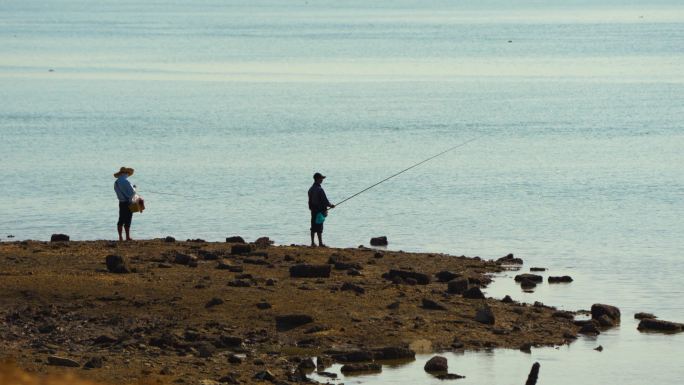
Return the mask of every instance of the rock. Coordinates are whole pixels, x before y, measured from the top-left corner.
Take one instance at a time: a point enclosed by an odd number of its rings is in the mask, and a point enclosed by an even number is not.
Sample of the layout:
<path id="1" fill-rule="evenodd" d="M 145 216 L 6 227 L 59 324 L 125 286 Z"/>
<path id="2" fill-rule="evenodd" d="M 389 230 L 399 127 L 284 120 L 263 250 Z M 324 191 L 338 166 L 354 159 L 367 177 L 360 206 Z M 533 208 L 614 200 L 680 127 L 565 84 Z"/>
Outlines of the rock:
<path id="1" fill-rule="evenodd" d="M 268 265 L 270 264 L 267 260 L 263 259 L 255 258 L 245 258 L 243 261 L 244 264 L 263 265 Z"/>
<path id="2" fill-rule="evenodd" d="M 105 345 L 114 343 L 118 341 L 119 340 L 115 337 L 107 334 L 103 334 L 94 339 L 93 342 L 94 345 Z"/>
<path id="3" fill-rule="evenodd" d="M 516 282 L 520 282 L 526 279 L 532 282 L 537 283 L 542 283 L 543 281 L 543 277 L 539 275 L 527 273 L 523 273 L 523 274 L 516 275 L 514 279 L 515 279 Z"/>
<path id="4" fill-rule="evenodd" d="M 335 379 L 337 378 L 337 374 L 335 373 L 328 372 L 322 371 L 318 370 L 320 371 L 317 371 L 317 375 L 328 378 Z"/>
<path id="5" fill-rule="evenodd" d="M 269 309 L 273 306 L 269 303 L 267 302 L 259 302 L 261 303 L 257 303 L 256 306 L 258 309 L 263 310 Z"/>
<path id="6" fill-rule="evenodd" d="M 203 243 L 207 242 L 203 239 L 197 238 L 195 239 L 187 239 L 186 242 L 195 243 Z"/>
<path id="7" fill-rule="evenodd" d="M 523 260 L 519 258 L 515 258 L 513 254 L 509 254 L 496 260 L 497 263 L 502 264 L 523 264 Z"/>
<path id="8" fill-rule="evenodd" d="M 84 364 L 84 368 L 89 369 L 95 369 L 102 368 L 103 364 L 103 360 L 102 357 L 92 357 Z"/>
<path id="9" fill-rule="evenodd" d="M 654 315 L 650 313 L 639 312 L 634 315 L 634 318 L 637 319 L 641 320 L 644 319 L 654 319 L 658 318 Z"/>
<path id="10" fill-rule="evenodd" d="M 215 346 L 207 342 L 201 342 L 195 346 L 199 354 L 199 357 L 204 358 L 208 358 L 213 356 L 216 351 L 216 350 Z"/>
<path id="11" fill-rule="evenodd" d="M 448 282 L 456 278 L 460 277 L 460 274 L 454 273 L 450 271 L 441 271 L 435 274 L 435 275 L 439 282 Z"/>
<path id="12" fill-rule="evenodd" d="M 376 259 L 380 259 L 384 257 L 384 254 L 380 252 L 375 252 L 374 254 L 374 258 Z"/>
<path id="13" fill-rule="evenodd" d="M 512 303 L 515 301 L 509 296 L 511 295 L 507 295 L 500 301 L 503 303 L 508 303 L 506 304 Z"/>
<path id="14" fill-rule="evenodd" d="M 530 270 L 532 272 L 541 272 L 546 271 L 546 268 L 542 267 L 531 267 Z"/>
<path id="15" fill-rule="evenodd" d="M 530 343 L 523 343 L 519 348 L 519 350 L 525 353 L 531 353 L 532 344 Z"/>
<path id="16" fill-rule="evenodd" d="M 320 371 L 328 367 L 332 366 L 332 364 L 333 364 L 331 359 L 325 356 L 320 356 L 319 354 L 316 359 L 316 366 L 318 371 Z"/>
<path id="17" fill-rule="evenodd" d="M 612 327 L 616 326 L 616 322 L 606 314 L 602 314 L 598 319 L 595 320 L 598 322 L 601 327 Z"/>
<path id="18" fill-rule="evenodd" d="M 159 268 L 172 268 L 172 265 L 171 264 L 160 262 L 162 263 L 158 263 L 157 266 Z"/>
<path id="19" fill-rule="evenodd" d="M 313 359 L 309 357 L 301 361 L 297 367 L 298 369 L 303 370 L 312 370 L 316 369 L 316 365 L 313 360 Z"/>
<path id="20" fill-rule="evenodd" d="M 425 363 L 424 370 L 429 373 L 440 372 L 447 372 L 448 368 L 447 359 L 442 356 L 434 356 L 429 360 Z"/>
<path id="21" fill-rule="evenodd" d="M 535 282 L 529 279 L 526 278 L 519 281 L 519 282 L 522 289 L 532 289 L 536 287 L 537 285 Z"/>
<path id="22" fill-rule="evenodd" d="M 525 385 L 536 385 L 540 368 L 540 364 L 537 362 L 535 362 L 532 367 L 527 379 Z"/>
<path id="23" fill-rule="evenodd" d="M 271 246 L 274 242 L 268 237 L 261 237 L 254 241 L 254 243 L 255 245 L 262 248 L 265 247 Z"/>
<path id="24" fill-rule="evenodd" d="M 562 318 L 570 320 L 572 320 L 574 319 L 574 315 L 572 312 L 566 311 L 556 311 L 551 315 L 554 317 Z"/>
<path id="25" fill-rule="evenodd" d="M 244 244 L 246 243 L 242 236 L 232 236 L 230 237 L 226 237 L 225 242 L 228 243 L 235 243 Z"/>
<path id="26" fill-rule="evenodd" d="M 70 238 L 68 235 L 64 234 L 53 234 L 52 233 L 50 242 L 67 242 L 71 239 Z"/>
<path id="27" fill-rule="evenodd" d="M 244 360 L 240 357 L 234 354 L 230 354 L 228 357 L 228 362 L 232 364 L 241 364 L 243 361 Z"/>
<path id="28" fill-rule="evenodd" d="M 56 356 L 48 356 L 48 365 L 58 366 L 71 367 L 79 367 L 82 365 L 76 361 L 67 358 Z"/>
<path id="29" fill-rule="evenodd" d="M 299 264 L 290 267 L 290 276 L 296 278 L 326 278 L 330 277 L 331 270 L 331 266 L 327 264 L 322 265 Z"/>
<path id="30" fill-rule="evenodd" d="M 239 244 L 233 244 L 231 247 L 231 254 L 236 255 L 247 254 L 251 252 L 252 250 L 252 246 L 248 244 L 243 244 L 237 243 Z"/>
<path id="31" fill-rule="evenodd" d="M 445 374 L 440 374 L 435 377 L 439 379 L 440 380 L 453 380 L 465 378 L 465 376 L 460 375 L 453 373 L 447 373 Z"/>
<path id="32" fill-rule="evenodd" d="M 489 325 L 494 325 L 495 323 L 495 317 L 493 312 L 489 306 L 485 306 L 479 309 L 478 309 L 474 318 L 477 322 Z"/>
<path id="33" fill-rule="evenodd" d="M 276 316 L 275 320 L 276 322 L 276 329 L 279 331 L 287 331 L 306 324 L 313 322 L 314 320 L 311 316 L 303 314 L 290 314 L 288 315 L 284 315 Z"/>
<path id="34" fill-rule="evenodd" d="M 382 366 L 377 363 L 365 363 L 363 364 L 346 364 L 341 367 L 341 372 L 347 374 L 345 373 L 366 372 L 382 372 Z"/>
<path id="35" fill-rule="evenodd" d="M 447 310 L 446 306 L 436 301 L 427 298 L 423 298 L 422 301 L 422 307 L 423 309 L 432 310 Z"/>
<path id="36" fill-rule="evenodd" d="M 375 355 L 370 351 L 352 351 L 341 353 L 335 354 L 331 357 L 337 362 L 344 363 L 351 363 L 366 362 L 373 361 Z"/>
<path id="37" fill-rule="evenodd" d="M 463 298 L 470 299 L 485 299 L 485 297 L 479 287 L 472 287 L 462 293 Z"/>
<path id="38" fill-rule="evenodd" d="M 164 238 L 163 241 L 167 243 L 172 243 L 176 242 L 176 239 L 175 238 L 171 236 L 168 236 Z"/>
<path id="39" fill-rule="evenodd" d="M 180 253 L 176 253 L 174 257 L 174 263 L 184 265 L 188 265 L 193 259 L 197 259 L 195 257 L 187 254 Z"/>
<path id="40" fill-rule="evenodd" d="M 587 322 L 583 324 L 582 325 L 578 333 L 592 335 L 596 335 L 600 334 L 600 332 L 597 327 L 595 323 L 591 322 Z"/>
<path id="41" fill-rule="evenodd" d="M 452 294 L 462 294 L 469 289 L 469 283 L 468 278 L 463 277 L 461 278 L 457 278 L 449 281 L 448 283 L 448 287 L 447 291 Z"/>
<path id="42" fill-rule="evenodd" d="M 232 348 L 241 346 L 244 342 L 242 338 L 236 336 L 228 335 L 221 335 L 216 342 L 217 347 L 222 348 Z"/>
<path id="43" fill-rule="evenodd" d="M 228 282 L 228 286 L 233 287 L 251 287 L 251 283 L 248 281 L 246 280 L 236 279 Z"/>
<path id="44" fill-rule="evenodd" d="M 603 351 L 603 347 L 600 345 L 593 350 L 595 350 L 601 352 Z"/>
<path id="45" fill-rule="evenodd" d="M 341 286 L 340 290 L 343 291 L 353 291 L 358 294 L 364 294 L 366 290 L 362 287 L 352 283 L 346 282 Z"/>
<path id="46" fill-rule="evenodd" d="M 219 259 L 219 255 L 213 252 L 212 252 L 205 250 L 198 250 L 198 252 L 199 256 L 208 261 L 213 260 L 217 260 Z"/>
<path id="47" fill-rule="evenodd" d="M 210 308 L 219 305 L 223 304 L 224 302 L 222 299 L 215 297 L 211 299 L 205 304 L 205 308 Z"/>
<path id="48" fill-rule="evenodd" d="M 132 271 L 128 265 L 127 261 L 122 256 L 114 255 L 107 255 L 105 261 L 108 271 L 113 273 L 122 274 L 130 273 Z"/>
<path id="49" fill-rule="evenodd" d="M 274 375 L 269 371 L 268 370 L 264 370 L 257 373 L 253 376 L 254 379 L 264 381 L 268 381 L 272 382 L 276 379 Z"/>
<path id="50" fill-rule="evenodd" d="M 398 277 L 404 280 L 411 279 L 415 280 L 416 284 L 426 285 L 430 283 L 430 277 L 426 274 L 416 272 L 401 270 L 396 270 L 392 269 L 382 277 L 391 280 Z"/>
<path id="51" fill-rule="evenodd" d="M 601 304 L 593 304 L 591 308 L 592 319 L 596 319 L 597 320 L 601 318 L 601 316 L 605 315 L 613 320 L 616 325 L 620 322 L 620 311 L 617 307 L 609 305 Z"/>
<path id="52" fill-rule="evenodd" d="M 384 347 L 386 348 L 374 349 L 373 352 L 373 358 L 376 360 L 411 360 L 415 359 L 415 352 L 409 348 L 401 347 Z"/>
<path id="53" fill-rule="evenodd" d="M 394 310 L 398 309 L 400 306 L 400 302 L 396 301 L 392 303 L 388 305 L 387 304 L 387 309 Z"/>
<path id="54" fill-rule="evenodd" d="M 371 246 L 386 246 L 388 245 L 388 241 L 386 236 L 382 236 L 380 237 L 375 237 L 370 239 L 370 242 Z"/>
<path id="55" fill-rule="evenodd" d="M 347 270 L 352 269 L 359 270 L 363 269 L 361 265 L 357 263 L 341 262 L 335 262 L 334 265 L 335 270 Z"/>
<path id="56" fill-rule="evenodd" d="M 548 279 L 548 283 L 568 283 L 573 282 L 573 279 L 569 276 L 549 276 Z"/>
<path id="57" fill-rule="evenodd" d="M 641 320 L 638 326 L 638 331 L 650 331 L 661 332 L 678 333 L 684 331 L 684 324 L 661 320 L 647 318 Z"/>

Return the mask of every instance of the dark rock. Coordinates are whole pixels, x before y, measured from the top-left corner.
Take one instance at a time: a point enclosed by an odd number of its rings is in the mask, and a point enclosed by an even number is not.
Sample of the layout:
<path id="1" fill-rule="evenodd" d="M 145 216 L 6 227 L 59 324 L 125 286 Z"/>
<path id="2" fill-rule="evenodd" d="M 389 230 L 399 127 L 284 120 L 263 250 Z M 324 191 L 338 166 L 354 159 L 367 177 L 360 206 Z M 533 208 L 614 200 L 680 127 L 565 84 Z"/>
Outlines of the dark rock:
<path id="1" fill-rule="evenodd" d="M 216 342 L 217 347 L 222 348 L 232 348 L 241 346 L 243 343 L 243 339 L 239 337 L 235 336 L 227 335 L 221 335 L 218 339 L 217 344 Z"/>
<path id="2" fill-rule="evenodd" d="M 332 366 L 332 360 L 329 358 L 325 356 L 321 356 L 319 355 L 316 360 L 317 371 L 318 370 L 320 371 L 328 367 Z"/>
<path id="3" fill-rule="evenodd" d="M 308 315 L 300 314 L 291 314 L 285 315 L 276 316 L 275 320 L 276 322 L 276 329 L 279 331 L 287 331 L 303 325 L 310 323 L 314 321 L 312 317 Z"/>
<path id="4" fill-rule="evenodd" d="M 233 266 L 230 262 L 223 260 L 224 261 L 219 261 L 216 267 L 217 269 L 222 270 L 230 270 Z"/>
<path id="5" fill-rule="evenodd" d="M 574 314 L 570 312 L 566 311 L 557 311 L 552 314 L 553 317 L 568 319 L 569 320 L 573 320 L 574 318 Z"/>
<path id="6" fill-rule="evenodd" d="M 387 304 L 387 309 L 394 310 L 398 309 L 400 306 L 400 302 L 396 301 L 392 303 L 388 305 Z"/>
<path id="7" fill-rule="evenodd" d="M 245 258 L 243 261 L 243 263 L 247 264 L 260 265 L 267 265 L 271 264 L 266 260 L 257 258 Z"/>
<path id="8" fill-rule="evenodd" d="M 257 373 L 252 377 L 257 380 L 274 382 L 276 378 L 275 377 L 270 371 L 266 370 Z"/>
<path id="9" fill-rule="evenodd" d="M 203 243 L 207 242 L 203 239 L 197 238 L 195 239 L 187 239 L 186 242 L 195 243 Z"/>
<path id="10" fill-rule="evenodd" d="M 46 334 L 53 332 L 56 328 L 56 325 L 52 323 L 47 323 L 39 326 L 38 329 L 39 333 Z"/>
<path id="11" fill-rule="evenodd" d="M 463 298 L 470 299 L 485 299 L 485 297 L 479 287 L 471 287 L 462 294 Z"/>
<path id="12" fill-rule="evenodd" d="M 269 278 L 269 279 L 266 280 L 266 286 L 275 286 L 275 285 L 277 282 L 277 280 Z"/>
<path id="13" fill-rule="evenodd" d="M 346 282 L 341 286 L 340 290 L 343 291 L 353 291 L 358 294 L 364 294 L 366 290 L 362 287 L 352 283 Z"/>
<path id="14" fill-rule="evenodd" d="M 404 280 L 411 279 L 415 280 L 416 284 L 426 285 L 430 283 L 430 277 L 426 274 L 416 272 L 401 270 L 396 270 L 392 269 L 386 274 L 382 276 L 387 279 L 392 280 L 396 277 L 400 278 Z"/>
<path id="15" fill-rule="evenodd" d="M 64 234 L 53 234 L 52 233 L 50 242 L 67 242 L 71 239 L 70 238 L 68 235 Z"/>
<path id="16" fill-rule="evenodd" d="M 256 306 L 257 308 L 263 310 L 269 309 L 273 306 L 270 303 L 266 302 L 259 302 L 261 303 L 257 303 Z"/>
<path id="17" fill-rule="evenodd" d="M 411 360 L 415 359 L 415 352 L 409 348 L 399 347 L 384 347 L 386 348 L 374 349 L 373 352 L 373 356 L 375 360 Z"/>
<path id="18" fill-rule="evenodd" d="M 462 349 L 465 347 L 464 343 L 461 342 L 458 337 L 455 337 L 453 341 L 452 342 L 451 347 L 454 349 Z"/>
<path id="19" fill-rule="evenodd" d="M 307 329 L 304 333 L 307 334 L 312 334 L 320 332 L 329 330 L 330 329 L 326 326 L 320 325 L 316 325 Z"/>
<path id="20" fill-rule="evenodd" d="M 347 275 L 352 276 L 360 276 L 361 274 L 361 272 L 355 269 L 351 269 L 347 271 Z"/>
<path id="21" fill-rule="evenodd" d="M 218 382 L 221 383 L 225 383 L 233 385 L 237 385 L 241 383 L 239 380 L 237 380 L 235 376 L 231 374 L 229 374 L 219 378 Z"/>
<path id="22" fill-rule="evenodd" d="M 213 356 L 216 351 L 216 348 L 211 344 L 207 342 L 202 342 L 198 344 L 194 347 L 198 350 L 199 357 L 204 358 L 208 358 Z"/>
<path id="23" fill-rule="evenodd" d="M 205 250 L 198 250 L 198 252 L 199 256 L 203 258 L 205 260 L 217 260 L 219 259 L 219 255 L 213 252 L 212 252 Z"/>
<path id="24" fill-rule="evenodd" d="M 335 373 L 328 372 L 322 371 L 318 370 L 320 371 L 317 371 L 317 375 L 328 378 L 335 379 L 337 378 L 337 374 Z"/>
<path id="25" fill-rule="evenodd" d="M 386 246 L 388 245 L 388 241 L 386 236 L 382 236 L 380 237 L 375 237 L 370 239 L 370 242 L 371 246 Z"/>
<path id="26" fill-rule="evenodd" d="M 593 350 L 595 350 L 601 352 L 603 351 L 603 347 L 600 345 Z"/>
<path id="27" fill-rule="evenodd" d="M 511 295 L 507 295 L 500 301 L 503 303 L 508 303 L 506 304 L 512 303 L 515 301 L 509 296 Z"/>
<path id="28" fill-rule="evenodd" d="M 519 350 L 525 353 L 531 353 L 532 344 L 530 343 L 523 343 L 519 348 Z"/>
<path id="29" fill-rule="evenodd" d="M 335 270 L 347 270 L 352 269 L 359 270 L 363 269 L 361 265 L 357 263 L 343 262 L 335 262 L 334 265 Z"/>
<path id="30" fill-rule="evenodd" d="M 157 266 L 159 268 L 172 268 L 172 265 L 167 263 L 165 263 L 161 262 L 163 263 L 158 263 Z"/>
<path id="31" fill-rule="evenodd" d="M 252 246 L 248 244 L 241 244 L 237 243 L 239 244 L 233 244 L 231 247 L 231 254 L 236 255 L 247 254 L 251 252 L 252 250 Z"/>
<path id="32" fill-rule="evenodd" d="M 228 362 L 232 364 L 241 364 L 243 361 L 244 360 L 240 357 L 234 354 L 230 354 L 228 357 Z"/>
<path id="33" fill-rule="evenodd" d="M 435 275 L 439 282 L 448 282 L 460 276 L 460 274 L 454 273 L 450 271 L 441 271 L 435 274 Z"/>
<path id="34" fill-rule="evenodd" d="M 548 283 L 569 283 L 573 281 L 573 279 L 569 276 L 549 276 L 548 279 Z"/>
<path id="35" fill-rule="evenodd" d="M 375 254 L 374 252 L 374 258 L 379 259 L 383 258 L 384 256 L 384 254 L 380 252 L 376 252 Z"/>
<path id="36" fill-rule="evenodd" d="M 613 320 L 615 324 L 620 323 L 620 311 L 617 307 L 609 305 L 601 304 L 593 304 L 591 308 L 592 319 L 598 320 L 601 316 L 605 315 Z"/>
<path id="37" fill-rule="evenodd" d="M 436 301 L 427 298 L 423 298 L 422 301 L 422 307 L 423 309 L 432 310 L 447 310 L 446 306 Z"/>
<path id="38" fill-rule="evenodd" d="M 244 244 L 246 243 L 242 236 L 232 236 L 231 237 L 227 237 L 225 240 L 226 243 L 235 243 Z"/>
<path id="39" fill-rule="evenodd" d="M 684 331 L 684 324 L 661 320 L 653 319 L 642 319 L 638 326 L 638 331 L 648 331 L 663 332 L 676 333 Z"/>
<path id="40" fill-rule="evenodd" d="M 103 345 L 112 344 L 118 341 L 118 339 L 113 336 L 104 334 L 99 336 L 93 340 L 93 344 L 96 345 Z"/>
<path id="41" fill-rule="evenodd" d="M 616 322 L 606 314 L 602 314 L 598 319 L 595 320 L 598 322 L 601 327 L 612 327 L 616 326 Z"/>
<path id="42" fill-rule="evenodd" d="M 341 367 L 341 372 L 347 374 L 345 373 L 366 372 L 382 372 L 382 366 L 377 363 L 364 363 L 362 364 L 346 364 Z"/>
<path id="43" fill-rule="evenodd" d="M 273 244 L 274 242 L 268 237 L 260 237 L 254 241 L 254 244 L 259 247 L 267 247 Z"/>
<path id="44" fill-rule="evenodd" d="M 509 254 L 496 260 L 497 263 L 502 264 L 523 264 L 523 260 L 519 258 L 515 258 L 513 254 Z"/>
<path id="45" fill-rule="evenodd" d="M 440 374 L 435 377 L 439 379 L 440 380 L 453 380 L 465 378 L 465 376 L 460 375 L 453 373 L 447 373 L 445 374 Z"/>
<path id="46" fill-rule="evenodd" d="M 424 367 L 425 371 L 430 373 L 439 372 L 447 372 L 448 368 L 447 359 L 442 356 L 435 356 L 428 360 Z"/>
<path id="47" fill-rule="evenodd" d="M 314 363 L 313 359 L 309 357 L 301 361 L 297 367 L 298 369 L 303 370 L 313 370 L 316 368 L 316 364 Z"/>
<path id="48" fill-rule="evenodd" d="M 337 362 L 344 363 L 351 363 L 366 362 L 373 361 L 374 357 L 373 352 L 369 351 L 351 351 L 347 352 L 335 354 L 331 357 Z"/>
<path id="49" fill-rule="evenodd" d="M 129 267 L 127 262 L 124 257 L 116 255 L 108 255 L 105 260 L 108 271 L 114 273 L 121 274 L 130 273 L 131 271 L 130 267 Z"/>
<path id="50" fill-rule="evenodd" d="M 95 369 L 102 368 L 103 364 L 103 360 L 102 357 L 92 357 L 84 364 L 84 368 L 89 369 Z"/>
<path id="51" fill-rule="evenodd" d="M 326 278 L 330 277 L 331 270 L 331 266 L 326 264 L 322 265 L 299 264 L 293 266 L 289 269 L 291 277 L 300 278 Z"/>
<path id="52" fill-rule="evenodd" d="M 546 271 L 546 268 L 542 267 L 531 267 L 530 270 L 532 272 L 541 272 Z"/>
<path id="53" fill-rule="evenodd" d="M 183 265 L 187 265 L 196 257 L 186 254 L 180 253 L 176 253 L 174 257 L 174 263 Z"/>
<path id="54" fill-rule="evenodd" d="M 537 362 L 535 362 L 532 367 L 527 379 L 525 385 L 536 385 L 538 378 L 540 368 L 540 364 Z"/>
<path id="55" fill-rule="evenodd" d="M 594 322 L 587 322 L 583 324 L 582 325 L 580 329 L 578 333 L 592 335 L 596 335 L 600 334 L 600 332 Z"/>
<path id="56" fill-rule="evenodd" d="M 526 279 L 532 282 L 537 283 L 542 283 L 543 281 L 543 277 L 539 275 L 527 273 L 523 273 L 523 274 L 516 275 L 514 279 L 515 279 L 516 282 L 520 282 Z"/>
<path id="57" fill-rule="evenodd" d="M 657 317 L 651 313 L 639 312 L 634 315 L 634 318 L 637 319 L 641 320 L 644 319 L 656 319 Z"/>
<path id="58" fill-rule="evenodd" d="M 215 297 L 211 299 L 205 304 L 205 308 L 210 308 L 219 305 L 223 304 L 224 302 L 222 299 Z"/>
<path id="59" fill-rule="evenodd" d="M 228 282 L 228 286 L 233 287 L 251 287 L 251 283 L 248 281 L 246 280 L 236 279 Z"/>
<path id="60" fill-rule="evenodd" d="M 172 243 L 176 242 L 176 239 L 175 238 L 171 236 L 168 236 L 164 238 L 163 241 L 167 243 Z"/>
<path id="61" fill-rule="evenodd" d="M 55 356 L 48 356 L 48 365 L 58 366 L 71 367 L 79 367 L 82 365 L 76 361 L 67 358 Z"/>
<path id="62" fill-rule="evenodd" d="M 532 289 L 536 287 L 537 285 L 535 282 L 526 278 L 519 281 L 519 282 L 522 289 Z"/>
<path id="63" fill-rule="evenodd" d="M 452 294 L 462 294 L 469 289 L 469 283 L 468 278 L 463 277 L 461 278 L 457 278 L 449 281 L 448 283 L 448 287 L 447 291 Z"/>
<path id="64" fill-rule="evenodd" d="M 494 325 L 495 323 L 495 317 L 493 312 L 489 306 L 485 306 L 479 309 L 478 309 L 474 318 L 477 322 L 490 325 Z"/>

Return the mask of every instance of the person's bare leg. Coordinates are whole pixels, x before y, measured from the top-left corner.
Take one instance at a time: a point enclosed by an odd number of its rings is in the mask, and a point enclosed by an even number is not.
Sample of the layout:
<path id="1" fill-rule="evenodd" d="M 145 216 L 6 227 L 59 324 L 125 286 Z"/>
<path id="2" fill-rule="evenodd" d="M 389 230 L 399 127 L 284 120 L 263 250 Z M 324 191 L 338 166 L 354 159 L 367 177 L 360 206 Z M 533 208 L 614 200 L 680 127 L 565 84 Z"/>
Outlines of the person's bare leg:
<path id="1" fill-rule="evenodd" d="M 322 236 L 322 232 L 319 232 L 317 233 L 318 237 L 319 245 L 321 247 L 325 247 L 324 243 L 323 245 Z"/>
<path id="2" fill-rule="evenodd" d="M 131 241 L 132 240 L 130 236 L 130 226 L 125 226 L 126 238 L 127 241 Z"/>
<path id="3" fill-rule="evenodd" d="M 315 232 L 313 231 L 310 232 L 311 242 L 311 247 L 315 247 L 316 245 L 314 239 L 315 239 L 314 236 Z"/>
<path id="4" fill-rule="evenodd" d="M 123 226 L 121 225 L 117 225 L 117 229 L 119 238 L 119 241 L 123 241 L 122 233 L 123 229 Z"/>

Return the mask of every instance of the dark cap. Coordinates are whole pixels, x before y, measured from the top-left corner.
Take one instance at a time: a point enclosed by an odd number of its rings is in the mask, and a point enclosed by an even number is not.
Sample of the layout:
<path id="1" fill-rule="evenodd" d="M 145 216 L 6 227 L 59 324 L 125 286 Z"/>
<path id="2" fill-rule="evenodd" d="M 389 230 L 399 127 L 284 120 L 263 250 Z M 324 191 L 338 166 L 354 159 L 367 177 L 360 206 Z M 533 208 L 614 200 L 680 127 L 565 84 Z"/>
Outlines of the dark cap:
<path id="1" fill-rule="evenodd" d="M 319 179 L 323 179 L 327 177 L 318 172 L 317 172 L 313 175 L 313 178 L 314 180 Z"/>

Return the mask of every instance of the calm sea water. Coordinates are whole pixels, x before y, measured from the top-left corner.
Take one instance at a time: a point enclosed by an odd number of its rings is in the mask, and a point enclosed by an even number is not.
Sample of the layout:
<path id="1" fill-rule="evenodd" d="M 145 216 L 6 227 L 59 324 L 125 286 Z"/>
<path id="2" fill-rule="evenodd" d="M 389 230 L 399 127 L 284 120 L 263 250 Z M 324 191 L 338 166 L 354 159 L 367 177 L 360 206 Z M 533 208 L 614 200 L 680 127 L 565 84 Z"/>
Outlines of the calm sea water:
<path id="1" fill-rule="evenodd" d="M 678 2 L 515 2 L 379 1 L 209 1 L 176 2 L 3 0 L 0 11 L 0 235 L 26 239 L 48 239 L 51 233 L 64 232 L 76 239 L 114 239 L 117 210 L 112 174 L 122 165 L 137 168 L 132 180 L 146 199 L 148 210 L 134 218 L 133 235 L 141 239 L 166 236 L 220 240 L 228 235 L 267 236 L 282 244 L 309 242 L 306 191 L 316 170 L 330 176 L 323 185 L 334 203 L 415 162 L 473 137 L 479 139 L 382 185 L 334 210 L 326 223 L 325 241 L 332 246 L 349 247 L 367 243 L 371 236 L 387 235 L 392 249 L 499 257 L 512 251 L 532 265 L 549 267 L 551 274 L 570 274 L 576 279 L 571 285 L 538 288 L 534 294 L 522 293 L 511 281 L 512 274 L 501 277 L 488 291 L 491 296 L 543 302 L 571 310 L 588 308 L 597 301 L 617 305 L 624 311 L 621 328 L 557 349 L 535 349 L 531 355 L 508 351 L 448 356 L 454 371 L 467 376 L 463 384 L 522 384 L 532 362 L 542 362 L 540 384 L 680 384 L 684 371 L 679 362 L 684 353 L 684 337 L 640 334 L 631 318 L 635 311 L 652 311 L 664 319 L 684 322 L 681 263 L 684 252 L 684 7 Z M 385 371 L 382 375 L 345 378 L 344 383 L 438 383 L 422 373 L 423 356 L 415 364 Z"/>

